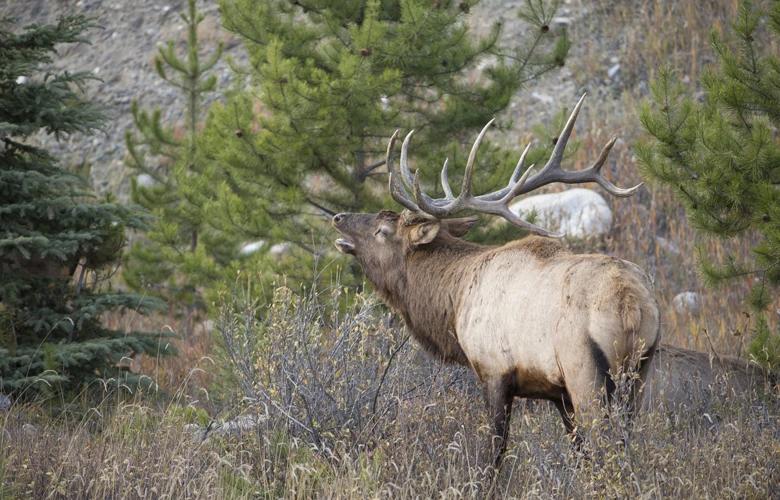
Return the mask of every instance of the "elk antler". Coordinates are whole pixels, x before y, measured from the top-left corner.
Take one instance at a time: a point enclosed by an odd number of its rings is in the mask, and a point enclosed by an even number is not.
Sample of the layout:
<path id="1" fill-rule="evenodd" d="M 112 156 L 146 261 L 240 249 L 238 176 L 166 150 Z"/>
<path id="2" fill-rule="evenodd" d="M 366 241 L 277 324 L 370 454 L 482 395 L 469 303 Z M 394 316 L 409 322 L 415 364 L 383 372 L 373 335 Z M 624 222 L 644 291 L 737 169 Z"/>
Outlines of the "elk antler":
<path id="1" fill-rule="evenodd" d="M 460 194 L 455 197 L 449 184 L 448 175 L 448 159 L 444 163 L 440 176 L 445 198 L 434 199 L 427 195 L 420 186 L 419 170 L 413 175 L 408 165 L 408 149 L 414 130 L 409 132 L 402 143 L 400 168 L 391 161 L 391 154 L 399 131 L 394 133 L 390 140 L 387 151 L 387 163 L 389 174 L 389 186 L 392 197 L 407 209 L 439 218 L 446 217 L 463 210 L 471 210 L 500 216 L 519 227 L 544 236 L 560 236 L 522 219 L 509 209 L 509 203 L 518 196 L 555 182 L 573 184 L 596 182 L 611 194 L 620 197 L 630 196 L 641 187 L 642 183 L 627 189 L 619 188 L 604 178 L 600 171 L 617 139 L 613 137 L 603 148 L 595 163 L 587 169 L 579 171 L 565 171 L 560 165 L 565 149 L 586 94 L 582 95 L 568 119 L 556 143 L 549 160 L 539 172 L 530 177 L 534 165 L 524 168 L 525 159 L 530 147 L 530 143 L 523 151 L 506 187 L 490 193 L 472 196 L 472 182 L 477 151 L 484 136 L 495 119 L 490 120 L 483 128 L 475 140 L 467 160 Z M 409 194 L 409 189 L 413 189 L 414 197 Z"/>

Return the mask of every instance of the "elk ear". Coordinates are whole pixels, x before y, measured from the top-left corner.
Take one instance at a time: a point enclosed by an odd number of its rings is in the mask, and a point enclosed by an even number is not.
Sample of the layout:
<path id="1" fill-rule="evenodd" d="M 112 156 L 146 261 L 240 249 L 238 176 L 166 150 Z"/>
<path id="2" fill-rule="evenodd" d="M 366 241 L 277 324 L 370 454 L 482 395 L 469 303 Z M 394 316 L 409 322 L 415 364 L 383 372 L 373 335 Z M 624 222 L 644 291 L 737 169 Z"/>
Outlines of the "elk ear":
<path id="1" fill-rule="evenodd" d="M 443 221 L 446 229 L 452 236 L 459 237 L 464 236 L 473 227 L 474 227 L 479 220 L 477 217 L 465 217 L 459 218 L 447 219 Z"/>
<path id="2" fill-rule="evenodd" d="M 431 222 L 426 222 L 417 224 L 412 227 L 409 233 L 409 241 L 412 246 L 418 246 L 430 243 L 437 235 L 440 229 L 440 221 L 433 221 Z"/>

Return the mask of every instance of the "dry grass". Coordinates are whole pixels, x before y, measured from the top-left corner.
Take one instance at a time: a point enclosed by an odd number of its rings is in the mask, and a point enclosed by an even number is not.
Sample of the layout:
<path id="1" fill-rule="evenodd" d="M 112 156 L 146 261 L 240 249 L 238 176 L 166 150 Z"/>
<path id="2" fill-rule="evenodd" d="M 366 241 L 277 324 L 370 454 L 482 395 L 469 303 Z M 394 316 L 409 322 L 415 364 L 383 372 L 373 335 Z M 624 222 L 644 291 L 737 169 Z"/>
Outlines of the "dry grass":
<path id="1" fill-rule="evenodd" d="M 710 31 L 715 30 L 721 33 L 728 29 L 739 4 L 739 0 L 631 0 L 616 2 L 605 0 L 579 1 L 579 8 L 591 9 L 584 26 L 574 26 L 573 38 L 585 41 L 574 49 L 584 57 L 573 58 L 574 65 L 582 64 L 575 73 L 602 77 L 610 63 L 610 55 L 617 56 L 621 66 L 622 78 L 628 87 L 638 86 L 654 76 L 657 69 L 663 65 L 671 65 L 693 82 L 697 81 L 703 65 L 714 61 L 709 42 Z"/>
<path id="2" fill-rule="evenodd" d="M 488 433 L 481 414 L 466 404 L 464 395 L 454 394 L 404 407 L 388 439 L 369 449 L 340 456 L 338 460 L 270 425 L 239 437 L 213 438 L 203 443 L 191 435 L 178 411 L 159 412 L 141 405 L 120 405 L 111 415 L 97 416 L 83 423 L 50 425 L 37 430 L 24 429 L 20 422 L 29 420 L 28 408 L 17 409 L 5 418 L 1 468 L 3 495 L 8 498 L 267 498 L 480 497 L 492 486 L 503 496 L 555 498 L 596 497 L 769 498 L 779 483 L 777 422 L 745 401 L 726 401 L 714 422 L 699 414 L 676 415 L 673 419 L 658 413 L 642 416 L 629 446 L 623 446 L 609 430 L 591 431 L 592 442 L 590 459 L 571 452 L 556 415 L 542 407 L 515 412 L 514 437 L 503 469 L 495 485 L 491 485 L 482 450 Z"/>
<path id="3" fill-rule="evenodd" d="M 779 478 L 780 440 L 777 399 L 750 393 L 713 399 L 692 394 L 690 407 L 641 413 L 630 433 L 618 404 L 607 421 L 600 417 L 580 423 L 588 453 L 573 452 L 557 414 L 547 402 L 520 402 L 515 408 L 512 439 L 507 458 L 497 478 L 491 473 L 488 449 L 490 430 L 479 392 L 470 371 L 442 366 L 403 341 L 404 331 L 390 324 L 369 297 L 360 297 L 340 315 L 332 309 L 340 290 L 297 300 L 282 292 L 268 309 L 237 300 L 225 312 L 218 326 L 237 348 L 229 356 L 246 397 L 226 412 L 252 415 L 258 423 L 239 433 L 224 432 L 185 396 L 193 391 L 182 386 L 171 401 L 158 407 L 143 393 L 126 402 L 109 399 L 77 416 L 52 417 L 35 405 L 17 405 L 3 415 L 0 434 L 0 496 L 44 498 L 319 498 L 414 497 L 479 498 L 494 493 L 499 496 L 556 498 L 563 497 L 769 497 Z"/>

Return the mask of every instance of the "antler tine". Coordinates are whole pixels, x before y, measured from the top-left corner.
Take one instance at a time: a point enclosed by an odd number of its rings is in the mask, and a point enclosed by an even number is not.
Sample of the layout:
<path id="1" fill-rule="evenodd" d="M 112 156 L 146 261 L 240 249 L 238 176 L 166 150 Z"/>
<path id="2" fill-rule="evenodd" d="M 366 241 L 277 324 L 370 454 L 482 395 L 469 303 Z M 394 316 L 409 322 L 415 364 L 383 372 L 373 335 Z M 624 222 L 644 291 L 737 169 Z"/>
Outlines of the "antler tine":
<path id="1" fill-rule="evenodd" d="M 523 219 L 508 209 L 507 205 L 502 205 L 501 210 L 493 213 L 502 217 L 514 225 L 537 235 L 556 238 L 560 238 L 564 236 L 563 234 L 550 231 L 542 227 L 527 221 Z"/>
<path id="2" fill-rule="evenodd" d="M 420 189 L 418 177 L 419 168 L 413 176 L 408 165 L 408 149 L 414 130 L 411 130 L 406 136 L 402 144 L 400 164 L 400 169 L 402 178 L 407 187 L 411 187 L 414 191 L 416 200 L 414 202 L 418 208 L 415 210 L 425 212 L 431 215 L 443 215 L 444 213 L 439 206 L 450 200 L 436 200 L 427 195 Z M 406 193 L 406 189 L 402 190 Z"/>
<path id="3" fill-rule="evenodd" d="M 534 166 L 533 163 L 523 174 L 519 180 L 513 185 L 511 187 L 508 193 L 507 193 L 500 199 L 507 205 L 511 200 L 517 196 L 524 187 L 527 180 Z"/>
<path id="4" fill-rule="evenodd" d="M 488 129 L 494 122 L 496 118 L 492 118 L 481 130 L 472 146 L 468 157 L 463 179 L 461 191 L 458 198 L 461 199 L 466 199 L 470 197 L 472 188 L 472 180 L 477 151 Z"/>
<path id="5" fill-rule="evenodd" d="M 557 140 L 549 160 L 539 173 L 538 176 L 542 176 L 548 172 L 560 169 L 560 164 L 563 158 L 564 151 L 585 98 L 588 93 L 584 93 L 575 106 Z"/>
<path id="6" fill-rule="evenodd" d="M 443 190 L 447 199 L 454 199 L 454 195 L 451 188 L 449 184 L 448 175 L 448 159 L 446 157 L 441 171 L 440 178 Z"/>
<path id="7" fill-rule="evenodd" d="M 462 201 L 458 198 L 450 198 L 439 200 L 432 199 L 423 191 L 420 184 L 419 169 L 415 174 L 413 182 L 414 195 L 416 202 L 422 211 L 430 215 L 437 217 L 445 217 L 461 208 Z"/>
<path id="8" fill-rule="evenodd" d="M 529 143 L 522 153 L 507 185 L 503 188 L 491 193 L 477 196 L 478 200 L 491 201 L 496 201 L 501 199 L 514 189 L 520 180 L 516 179 L 521 176 L 521 180 L 526 179 L 532 170 L 534 166 L 533 164 L 523 171 L 523 168 L 526 156 L 530 149 L 532 143 Z"/>
<path id="9" fill-rule="evenodd" d="M 402 144 L 400 161 L 401 171 L 403 175 L 403 179 L 407 187 L 411 188 L 413 186 L 414 178 L 408 165 L 408 149 L 411 139 L 411 138 L 415 131 L 413 128 L 405 137 Z"/>
<path id="10" fill-rule="evenodd" d="M 618 137 L 613 137 L 602 149 L 598 158 L 591 167 L 581 172 L 576 172 L 577 174 L 581 173 L 585 179 L 589 173 L 593 181 L 598 183 L 600 186 L 611 194 L 620 197 L 627 197 L 633 195 L 644 183 L 642 182 L 630 188 L 619 188 L 605 178 L 601 175 L 601 170 L 609 154 Z"/>
<path id="11" fill-rule="evenodd" d="M 389 191 L 394 200 L 406 208 L 419 213 L 420 208 L 414 203 L 403 185 L 400 172 L 397 165 L 392 161 L 392 153 L 398 136 L 400 131 L 396 130 L 391 137 L 388 144 L 386 156 L 386 163 L 389 175 Z"/>
<path id="12" fill-rule="evenodd" d="M 532 144 L 530 141 L 523 151 L 510 178 L 510 180 L 508 185 L 511 186 L 517 183 L 522 171 L 526 157 L 529 151 Z M 530 171 L 531 167 L 529 167 L 524 173 L 523 175 L 529 171 Z"/>

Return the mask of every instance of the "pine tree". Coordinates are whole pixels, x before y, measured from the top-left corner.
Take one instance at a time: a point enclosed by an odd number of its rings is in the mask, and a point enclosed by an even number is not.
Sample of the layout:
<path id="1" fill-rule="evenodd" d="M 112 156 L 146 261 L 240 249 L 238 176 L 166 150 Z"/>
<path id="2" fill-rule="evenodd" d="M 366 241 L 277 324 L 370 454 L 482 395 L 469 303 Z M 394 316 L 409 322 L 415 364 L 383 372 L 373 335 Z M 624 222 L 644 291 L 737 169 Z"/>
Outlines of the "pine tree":
<path id="1" fill-rule="evenodd" d="M 521 13 L 529 27 L 528 38 L 509 48 L 500 44 L 501 25 L 495 25 L 487 37 L 477 38 L 465 23 L 473 1 L 407 0 L 331 1 L 327 0 L 281 1 L 222 0 L 220 9 L 225 27 L 241 38 L 249 55 L 248 83 L 240 82 L 225 104 L 212 106 L 202 138 L 203 150 L 209 161 L 209 186 L 214 196 L 205 213 L 213 227 L 219 228 L 219 248 L 237 248 L 242 242 L 259 241 L 266 246 L 239 266 L 245 270 L 255 267 L 271 279 L 284 272 L 292 284 L 309 283 L 316 260 L 333 246 L 328 214 L 343 211 L 375 211 L 393 206 L 387 194 L 384 160 L 388 139 L 395 129 L 417 129 L 413 144 L 414 158 L 428 182 L 434 181 L 445 155 L 455 177 L 462 171 L 467 151 L 480 127 L 505 108 L 522 84 L 562 65 L 569 46 L 565 34 L 549 28 L 556 8 L 540 0 L 529 0 Z M 487 143 L 480 152 L 480 181 L 491 187 L 506 180 L 516 160 Z M 291 246 L 291 254 L 282 257 L 266 251 L 283 242 Z"/>
<path id="2" fill-rule="evenodd" d="M 200 240 L 207 229 L 203 223 L 203 193 L 196 188 L 204 170 L 202 157 L 196 140 L 202 120 L 204 96 L 215 90 L 217 79 L 210 72 L 220 59 L 223 49 L 221 42 L 205 61 L 201 56 L 202 48 L 198 36 L 198 27 L 205 17 L 197 9 L 195 0 L 189 0 L 187 12 L 180 15 L 188 30 L 183 58 L 177 55 L 174 42 L 170 41 L 159 50 L 154 62 L 157 73 L 165 82 L 179 90 L 186 104 L 184 123 L 163 124 L 161 110 L 150 112 L 140 109 L 136 101 L 131 107 L 137 132 L 127 132 L 128 165 L 137 175 L 132 184 L 132 197 L 134 201 L 153 213 L 156 217 L 149 231 L 129 252 L 124 271 L 124 278 L 133 289 L 147 291 L 166 300 L 174 307 L 186 307 L 186 330 L 190 330 L 194 314 L 203 309 L 204 304 L 199 292 L 199 284 L 213 279 L 214 270 L 211 257 L 205 254 Z"/>
<path id="3" fill-rule="evenodd" d="M 751 258 L 741 262 L 733 258 L 718 264 L 702 259 L 702 270 L 709 283 L 718 284 L 749 276 L 755 280 L 748 302 L 759 314 L 754 339 L 749 349 L 752 356 L 763 364 L 776 367 L 780 361 L 780 332 L 771 330 L 764 313 L 773 301 L 780 281 L 780 142 L 777 131 L 780 126 L 780 57 L 766 49 L 780 42 L 780 3 L 774 1 L 770 12 L 763 12 L 744 1 L 732 26 L 736 40 L 726 40 L 713 31 L 712 44 L 718 57 L 718 63 L 707 70 L 702 79 L 703 100 L 695 100 L 671 72 L 665 70 L 652 85 L 653 101 L 643 106 L 640 116 L 643 124 L 653 139 L 639 148 L 640 161 L 647 175 L 677 192 L 695 226 L 703 232 L 725 238 L 755 238 Z"/>
<path id="4" fill-rule="evenodd" d="M 101 109 L 84 98 L 83 90 L 89 74 L 44 70 L 56 53 L 56 44 L 85 42 L 81 35 L 90 25 L 89 19 L 68 15 L 52 25 L 30 25 L 17 34 L 10 19 L 0 22 L 0 197 L 0 391 L 21 396 L 79 390 L 97 379 L 109 379 L 122 384 L 137 384 L 140 379 L 121 366 L 123 358 L 142 353 L 157 354 L 170 352 L 158 334 L 114 331 L 101 325 L 103 314 L 123 308 L 145 312 L 162 304 L 136 295 L 111 291 L 105 284 L 115 269 L 123 246 L 125 228 L 142 228 L 145 219 L 138 212 L 110 201 L 95 199 L 85 180 L 63 169 L 54 157 L 36 144 L 36 134 L 61 136 L 94 131 L 102 121 Z"/>

